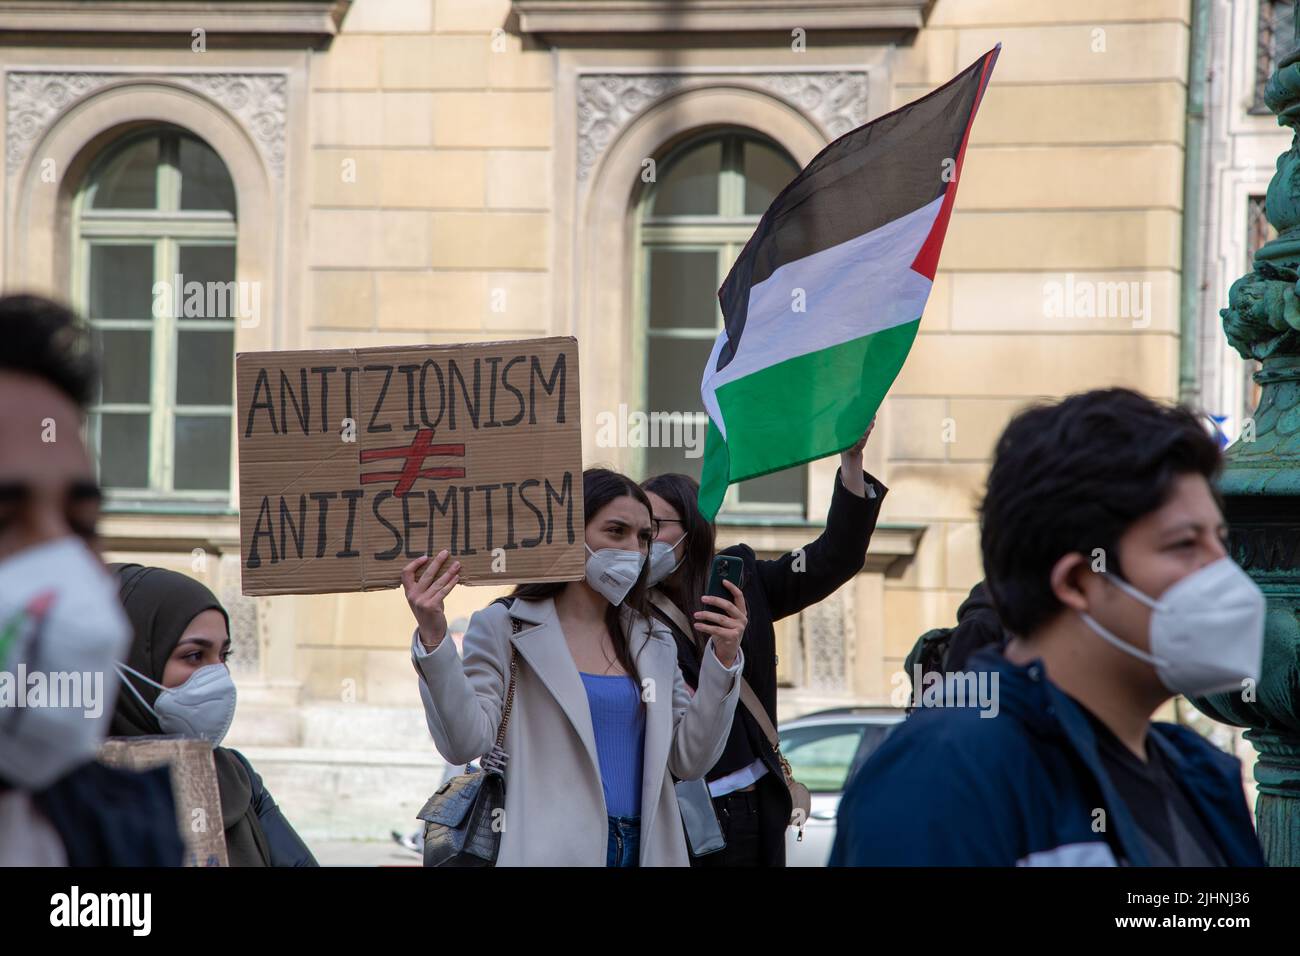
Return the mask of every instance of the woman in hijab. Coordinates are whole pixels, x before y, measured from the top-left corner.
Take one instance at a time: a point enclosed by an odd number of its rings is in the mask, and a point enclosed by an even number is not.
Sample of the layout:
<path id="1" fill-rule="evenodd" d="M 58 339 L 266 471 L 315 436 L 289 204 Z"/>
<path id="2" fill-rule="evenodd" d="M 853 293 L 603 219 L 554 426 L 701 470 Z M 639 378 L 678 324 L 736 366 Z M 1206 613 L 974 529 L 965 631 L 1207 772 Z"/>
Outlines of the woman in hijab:
<path id="1" fill-rule="evenodd" d="M 234 717 L 235 689 L 225 662 L 230 652 L 229 621 L 224 609 L 208 588 L 188 576 L 165 569 L 134 564 L 111 565 L 118 578 L 121 600 L 133 629 L 133 640 L 125 665 L 119 668 L 126 689 L 118 695 L 110 732 L 111 736 L 179 735 L 210 740 L 213 747 L 230 866 L 316 866 L 315 859 L 280 810 L 245 757 L 237 751 L 219 746 Z"/>

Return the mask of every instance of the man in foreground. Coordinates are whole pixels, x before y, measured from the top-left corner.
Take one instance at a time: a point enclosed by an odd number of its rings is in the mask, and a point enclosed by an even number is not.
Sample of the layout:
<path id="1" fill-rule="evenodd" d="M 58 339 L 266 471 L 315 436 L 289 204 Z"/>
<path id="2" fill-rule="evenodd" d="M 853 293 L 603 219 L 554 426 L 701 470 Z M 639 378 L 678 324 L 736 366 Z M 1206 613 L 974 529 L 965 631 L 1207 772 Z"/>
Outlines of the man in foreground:
<path id="1" fill-rule="evenodd" d="M 1186 728 L 1150 721 L 1154 711 L 1175 694 L 1252 693 L 1261 665 L 1265 602 L 1258 588 L 1225 553 L 1226 527 L 1211 483 L 1222 462 L 1217 445 L 1189 410 L 1161 405 L 1127 389 L 1077 394 L 1056 405 L 1030 408 L 1013 419 L 999 440 L 981 512 L 981 541 L 987 589 L 1010 638 L 973 654 L 965 664 L 976 681 L 997 691 L 996 707 L 977 709 L 947 697 L 941 706 L 920 706 L 854 776 L 841 803 L 831 865 L 1103 865 L 1242 866 L 1264 864 L 1242 789 L 1240 763 Z"/>
<path id="2" fill-rule="evenodd" d="M 0 491 L 0 866 L 179 866 L 183 855 L 167 768 L 141 773 L 109 768 L 93 761 L 111 721 L 117 684 L 114 666 L 127 648 L 131 634 L 113 582 L 94 550 L 101 495 L 80 433 L 84 412 L 94 390 L 95 370 L 84 349 L 84 332 L 71 311 L 34 296 L 0 297 Z"/>

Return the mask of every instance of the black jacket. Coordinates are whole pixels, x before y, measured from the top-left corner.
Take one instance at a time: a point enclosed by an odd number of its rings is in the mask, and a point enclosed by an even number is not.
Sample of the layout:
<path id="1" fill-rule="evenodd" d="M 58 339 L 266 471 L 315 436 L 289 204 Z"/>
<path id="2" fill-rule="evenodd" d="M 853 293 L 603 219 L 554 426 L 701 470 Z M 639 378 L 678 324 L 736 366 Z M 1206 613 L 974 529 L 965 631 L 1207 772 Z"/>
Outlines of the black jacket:
<path id="1" fill-rule="evenodd" d="M 750 546 L 738 544 L 720 553 L 740 557 L 744 564 L 743 590 L 750 618 L 741 643 L 744 659 L 743 675 L 776 725 L 777 667 L 774 623 L 828 597 L 861 570 L 887 488 L 868 474 L 865 481 L 877 497 L 860 497 L 845 489 L 838 472 L 824 531 L 817 539 L 802 549 L 802 571 L 794 570 L 796 555 L 790 552 L 774 560 L 759 560 Z M 782 770 L 758 723 L 742 703 L 737 705 L 731 732 L 721 757 L 705 778 L 711 781 L 743 768 L 759 757 L 779 779 Z M 699 658 L 694 636 L 684 635 L 669 622 L 677 641 L 679 666 L 687 683 L 695 687 L 698 681 Z"/>
<path id="2" fill-rule="evenodd" d="M 274 867 L 313 867 L 319 865 L 311 852 L 285 817 L 265 786 L 260 776 L 242 753 L 225 747 L 244 769 L 249 779 L 251 812 L 256 818 L 257 833 L 252 835 L 258 854 L 266 865 Z M 246 812 L 235 822 L 227 826 L 228 847 L 237 836 L 231 831 L 249 820 Z"/>
<path id="3" fill-rule="evenodd" d="M 90 762 L 67 774 L 51 786 L 32 795 L 34 804 L 44 814 L 60 837 L 70 866 L 116 867 L 181 866 L 186 849 L 179 832 L 169 773 L 166 767 L 137 772 Z"/>

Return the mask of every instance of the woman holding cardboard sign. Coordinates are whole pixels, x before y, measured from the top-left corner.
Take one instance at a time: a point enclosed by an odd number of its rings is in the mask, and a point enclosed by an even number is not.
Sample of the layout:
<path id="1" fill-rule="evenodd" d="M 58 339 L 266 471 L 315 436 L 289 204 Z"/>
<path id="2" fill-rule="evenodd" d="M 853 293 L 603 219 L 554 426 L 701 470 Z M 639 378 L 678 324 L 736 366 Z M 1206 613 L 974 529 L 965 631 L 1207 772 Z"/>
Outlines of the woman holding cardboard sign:
<path id="1" fill-rule="evenodd" d="M 492 821 L 497 865 L 686 866 L 688 855 L 672 777 L 699 777 L 718 760 L 729 731 L 739 694 L 740 638 L 746 622 L 742 596 L 700 627 L 708 635 L 697 692 L 692 696 L 681 676 L 671 631 L 645 614 L 646 564 L 653 529 L 648 499 L 632 480 L 611 471 L 590 468 L 583 474 L 586 574 L 580 581 L 524 585 L 470 617 L 462 660 L 449 640 L 443 602 L 459 580 L 459 564 L 445 552 L 416 559 L 402 572 L 405 595 L 418 623 L 411 647 L 430 730 L 445 760 L 463 764 L 499 748 L 489 765 L 506 766 L 503 816 Z M 458 822 L 433 812 L 441 827 Z"/>

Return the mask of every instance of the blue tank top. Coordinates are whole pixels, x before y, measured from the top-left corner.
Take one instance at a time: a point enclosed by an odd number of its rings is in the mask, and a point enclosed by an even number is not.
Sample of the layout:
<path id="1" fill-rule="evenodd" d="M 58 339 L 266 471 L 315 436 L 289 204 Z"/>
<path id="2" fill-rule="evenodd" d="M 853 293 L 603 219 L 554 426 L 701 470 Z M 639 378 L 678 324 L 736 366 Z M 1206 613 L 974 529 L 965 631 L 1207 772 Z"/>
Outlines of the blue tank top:
<path id="1" fill-rule="evenodd" d="M 631 817 L 640 816 L 643 768 L 645 713 L 638 684 L 628 675 L 597 675 L 580 672 L 587 693 L 596 742 L 602 784 L 608 815 Z"/>

